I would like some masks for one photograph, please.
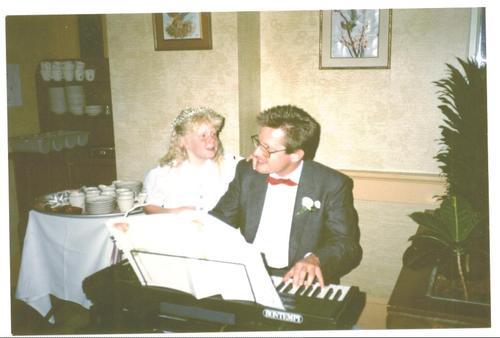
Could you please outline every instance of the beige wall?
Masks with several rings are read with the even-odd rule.
[[[436,87],[431,84],[445,75],[445,62],[455,63],[454,57],[465,57],[468,38],[469,9],[436,9],[430,10],[401,9],[393,11],[391,69],[337,70],[318,70],[319,36],[319,11],[279,12],[261,12],[262,88],[261,104],[263,108],[278,104],[289,103],[298,105],[317,117],[322,126],[322,137],[317,155],[318,160],[336,168],[362,170],[421,173],[439,173],[434,157],[438,149],[436,141],[439,135],[440,112],[437,108]]]
[[[222,139],[226,152],[239,154],[239,130],[237,17],[237,13],[215,13],[211,16],[213,37],[213,49],[196,51],[154,51],[152,14],[107,15],[108,39],[108,49],[112,82],[112,92],[118,179],[143,179],[145,172],[156,165],[158,160],[167,150],[170,123],[180,110],[187,107],[204,105],[212,108],[226,116],[226,124],[222,134]]]
[[[391,58],[391,69],[339,70],[320,70],[318,62],[319,43],[319,11],[260,12],[260,64],[251,63],[255,58],[242,58],[237,51],[258,42],[256,35],[242,29],[246,34],[238,34],[237,26],[244,27],[249,21],[239,20],[236,13],[212,13],[213,51],[154,51],[151,15],[108,15],[108,36],[114,107],[118,173],[120,178],[141,178],[146,170],[164,153],[167,145],[168,124],[179,110],[186,106],[208,105],[226,115],[227,123],[222,137],[228,151],[239,152],[238,126],[247,127],[253,109],[269,107],[273,105],[291,103],[302,107],[314,115],[322,125],[322,138],[316,159],[338,169],[433,174],[440,173],[434,157],[438,150],[439,124],[442,118],[437,107],[436,87],[431,83],[445,76],[445,62],[455,63],[455,57],[466,57],[470,13],[468,9],[395,9],[393,13]],[[241,93],[260,92],[260,97],[245,96]],[[140,155],[143,161],[132,161]]]
[[[250,138],[257,130],[256,115],[261,110],[260,103],[261,90],[260,67],[260,12],[243,12],[238,14],[238,58],[239,98],[239,116],[240,122],[239,126],[240,140],[240,154],[250,154],[253,149],[253,145]]]

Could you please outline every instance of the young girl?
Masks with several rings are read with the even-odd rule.
[[[213,208],[224,193],[234,176],[236,165],[241,158],[233,155],[224,155],[223,148],[218,136],[224,125],[224,118],[211,109],[203,107],[183,109],[172,123],[169,149],[167,153],[160,161],[159,166],[149,171],[145,176],[144,184],[147,195],[146,205],[144,209],[146,213],[177,213],[188,210],[195,210],[207,212]]]

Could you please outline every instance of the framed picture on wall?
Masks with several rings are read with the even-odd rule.
[[[155,47],[155,51],[182,50],[195,50],[212,49],[211,18],[209,13],[158,13],[153,15],[153,27]]]
[[[320,69],[363,68],[379,68],[386,69],[390,68],[391,28],[392,14],[392,10],[388,9],[354,9],[350,10],[324,10],[320,11],[320,55],[319,59]]]

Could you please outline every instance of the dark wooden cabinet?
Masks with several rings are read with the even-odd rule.
[[[16,182],[19,217],[19,239],[23,241],[29,210],[33,208],[36,198],[49,193],[69,189],[79,189],[82,185],[93,186],[100,184],[109,184],[116,179],[116,165],[114,148],[113,115],[105,113],[106,107],[112,112],[112,106],[108,60],[103,57],[93,59],[81,59],[85,64],[85,68],[95,69],[95,79],[91,81],[44,81],[37,70],[35,77],[38,105],[38,113],[41,133],[56,131],[88,131],[88,143],[84,146],[76,146],[70,149],[66,148],[59,151],[52,150],[46,154],[34,152],[11,152],[8,157],[13,160]],[[64,113],[57,114],[51,111],[50,89],[58,87],[66,88],[68,86],[82,86],[85,99],[85,105],[101,105],[104,111],[96,116],[90,116],[85,113],[78,115],[72,114],[69,110]]]
[[[408,329],[431,328],[487,328],[491,326],[491,319],[490,306],[476,303],[456,301],[431,297],[427,294],[430,278],[432,271],[432,267],[415,270],[403,267],[401,271],[389,301],[387,308],[387,319],[386,324],[388,329]]]

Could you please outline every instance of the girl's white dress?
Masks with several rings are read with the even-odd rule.
[[[219,199],[226,191],[229,184],[234,177],[236,165],[243,158],[232,155],[225,155],[219,165],[212,160],[208,160],[201,166],[194,166],[188,161],[183,162],[180,166],[175,167],[167,165],[154,168],[147,173],[144,180],[144,187],[147,194],[146,203],[159,206],[166,208],[173,208],[185,206],[194,206],[196,210],[208,212],[215,206]]]

